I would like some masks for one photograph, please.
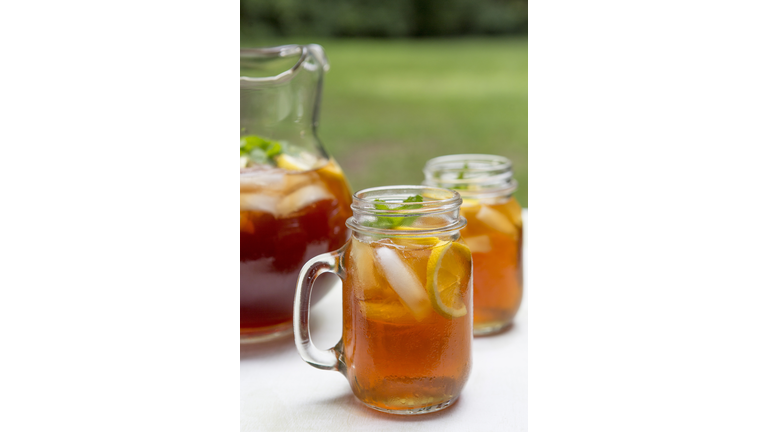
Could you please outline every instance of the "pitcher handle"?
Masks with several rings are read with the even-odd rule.
[[[344,274],[340,264],[340,258],[346,247],[345,246],[338,250],[319,255],[309,260],[303,267],[299,275],[294,303],[294,317],[293,322],[295,343],[298,351],[304,361],[318,369],[343,371],[344,366],[341,360],[341,342],[331,349],[321,350],[314,345],[311,339],[309,329],[309,319],[310,297],[313,284],[321,274],[331,272],[343,279]]]

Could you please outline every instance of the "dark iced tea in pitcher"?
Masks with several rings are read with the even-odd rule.
[[[292,309],[297,276],[303,264],[311,257],[339,248],[347,239],[346,219],[351,215],[349,190],[342,172],[334,160],[321,160],[307,165],[320,168],[301,169],[300,163],[286,159],[277,166],[257,165],[241,170],[240,211],[240,320],[241,340],[257,339],[267,335],[277,335],[291,332]]]

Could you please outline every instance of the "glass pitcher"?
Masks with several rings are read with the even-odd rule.
[[[345,222],[351,215],[351,196],[349,186],[338,164],[328,156],[316,134],[323,77],[329,66],[322,48],[318,45],[288,45],[261,49],[241,49],[240,108],[240,331],[241,343],[267,340],[292,333],[292,309],[297,277],[303,264],[314,256],[338,249],[349,238]],[[317,301],[326,293],[321,291],[313,297]]]

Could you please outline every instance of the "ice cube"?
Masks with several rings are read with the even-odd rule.
[[[375,253],[384,275],[389,284],[412,313],[417,320],[422,320],[428,316],[431,309],[431,304],[424,287],[409,266],[403,262],[399,255],[395,250],[385,247],[378,247]]]
[[[328,199],[333,199],[334,197],[329,191],[322,186],[317,184],[313,184],[301,188],[291,193],[283,198],[278,202],[276,210],[279,216],[286,216],[312,204],[316,202]]]
[[[378,290],[375,272],[373,251],[370,245],[363,243],[353,238],[351,244],[350,257],[351,265],[354,266],[354,273],[358,290],[357,294],[363,299],[368,299],[374,296]]]
[[[257,193],[246,193],[240,192],[240,211],[259,211],[269,213],[273,215],[277,215],[277,208],[279,201],[279,197],[277,196]]]
[[[312,172],[306,172],[302,173],[290,173],[285,175],[285,179],[283,185],[283,193],[288,194],[295,191],[303,186],[313,182],[319,182],[321,181],[319,177],[316,173]]]
[[[496,230],[509,235],[515,234],[515,228],[512,222],[502,213],[488,206],[482,206],[476,215],[476,218],[488,226]]]
[[[285,179],[286,175],[285,171],[279,169],[256,167],[241,170],[240,177],[240,185],[241,191],[260,191],[265,190],[280,191],[284,189],[285,185]]]
[[[488,235],[480,235],[482,236],[465,237],[464,240],[470,249],[472,253],[486,253],[491,251],[491,244],[490,239]]]

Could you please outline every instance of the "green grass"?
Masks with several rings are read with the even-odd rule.
[[[241,46],[261,46],[291,43],[320,43],[325,49],[331,65],[324,88],[319,135],[329,153],[337,159],[355,190],[375,186],[401,184],[419,184],[423,181],[422,167],[429,158],[455,153],[483,153],[503,155],[513,160],[515,175],[520,185],[515,197],[527,208],[527,39],[512,39],[369,40],[351,39],[317,41],[298,39],[294,40],[266,41],[241,41]]]

